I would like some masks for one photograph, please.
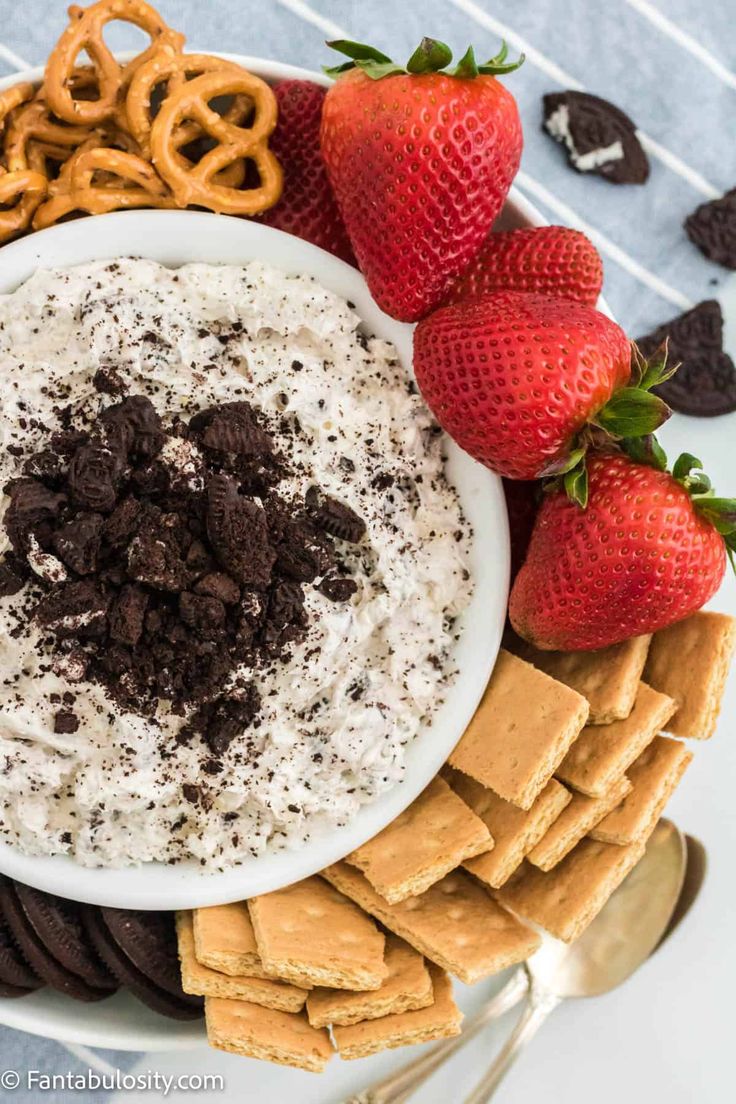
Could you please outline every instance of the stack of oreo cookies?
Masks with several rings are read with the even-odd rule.
[[[172,913],[133,911],[80,905],[1,877],[0,882],[0,997],[20,997],[46,985],[78,1001],[101,1001],[123,987],[154,1011],[177,1020],[197,1019],[202,1013],[202,999],[185,994],[181,987],[174,920]]]

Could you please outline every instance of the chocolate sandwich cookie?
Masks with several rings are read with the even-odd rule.
[[[639,140],[634,122],[614,104],[591,94],[571,90],[543,96],[543,128],[556,140],[567,148],[570,163],[578,172],[592,172],[615,184],[644,184],[649,177],[649,164],[647,156]]]
[[[40,941],[54,956],[63,967],[79,977],[94,989],[114,991],[119,987],[115,978],[101,960],[92,946],[81,920],[79,906],[75,903],[19,883],[14,881],[14,889],[26,915]]]
[[[43,986],[43,982],[26,963],[13,939],[9,927],[0,916],[0,987],[9,990],[2,995],[11,996],[22,995]]]
[[[197,1019],[203,1014],[203,1002],[201,998],[192,998],[182,992],[180,996],[175,996],[158,985],[136,966],[116,941],[106,924],[100,910],[85,905],[82,912],[84,925],[97,952],[114,975],[144,1004],[161,1015],[181,1021]]]
[[[52,988],[79,1001],[91,1002],[103,999],[110,995],[110,990],[91,987],[82,977],[65,968],[55,956],[51,948],[47,948],[40,940],[23,907],[12,883],[6,879],[2,879],[0,886],[0,909],[13,938],[33,971]]]
[[[716,300],[705,300],[636,341],[640,351],[647,360],[668,340],[668,361],[680,365],[674,376],[653,390],[677,412],[698,417],[711,417],[726,414],[736,410],[736,368],[732,359],[723,349],[723,317],[720,305]]]
[[[188,1003],[199,1004],[198,998],[185,994],[182,988],[175,924],[173,913],[126,910],[103,907],[100,911],[104,923],[117,944],[136,968],[158,986],[174,996]]]
[[[725,193],[722,197],[699,206],[685,221],[685,230],[690,239],[708,259],[732,270],[736,269],[736,188]]]

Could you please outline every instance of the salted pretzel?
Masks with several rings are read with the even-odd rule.
[[[43,99],[36,99],[14,110],[7,126],[5,141],[5,157],[8,169],[17,170],[31,168],[28,153],[28,147],[31,140],[67,149],[67,156],[90,136],[91,132],[89,128],[81,126],[70,126],[52,121],[47,104]]]
[[[174,207],[175,203],[166,186],[157,175],[152,165],[136,154],[104,146],[94,146],[78,150],[65,165],[60,176],[58,191],[36,211],[33,223],[35,229],[46,228],[72,213],[82,211],[92,214],[108,213],[117,210],[141,207],[157,208]]]
[[[24,103],[33,99],[36,90],[31,82],[22,82],[0,92],[0,131],[10,114]]]
[[[45,176],[32,170],[14,171],[0,170],[0,242],[4,242],[29,228],[34,213],[45,197],[47,190],[47,180]]]
[[[185,37],[171,29],[153,8],[142,0],[99,0],[85,10],[73,4],[69,9],[70,22],[48,59],[45,75],[45,95],[52,112],[65,122],[95,126],[113,117],[120,107],[124,93],[136,69],[165,44],[181,51]],[[132,23],[151,36],[151,45],[128,64],[122,66],[104,42],[103,31],[106,24],[116,20]],[[97,77],[98,99],[74,98],[73,78],[77,57],[83,50],[89,55]]]
[[[137,68],[129,84],[125,103],[128,127],[146,157],[150,154],[150,138],[153,120],[151,101],[156,88],[165,83],[168,96],[182,89],[189,79],[208,72],[227,70],[242,72],[242,67],[225,59],[203,54],[188,54],[178,53],[165,46]],[[249,97],[240,95],[234,97],[232,102],[221,116],[228,121],[238,125],[243,123],[252,109],[252,102]],[[201,136],[201,130],[195,122],[189,121],[181,124],[176,136],[179,148],[196,140]]]
[[[178,206],[198,205],[217,212],[238,215],[253,215],[270,207],[279,200],[283,184],[281,167],[266,143],[277,121],[277,102],[271,89],[263,81],[244,70],[225,69],[199,75],[165,98],[152,124],[150,141],[153,162],[159,174],[170,187]],[[195,164],[182,164],[176,133],[185,122],[195,122],[203,133],[218,143]],[[248,127],[237,126],[216,113],[208,104],[218,96],[234,96],[239,94],[247,96],[253,101],[253,119]],[[230,187],[217,182],[217,175],[239,160],[254,162],[261,180],[257,187],[247,188]]]

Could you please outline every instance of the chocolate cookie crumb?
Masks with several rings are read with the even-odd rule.
[[[54,716],[54,732],[57,734],[74,734],[79,728],[79,719],[75,713],[67,710],[60,710]]]

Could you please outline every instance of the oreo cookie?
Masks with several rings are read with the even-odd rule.
[[[673,377],[654,389],[673,409],[681,413],[698,417],[713,417],[736,411],[736,368],[732,359],[723,349],[723,318],[720,304],[715,300],[707,300],[637,340],[640,352],[648,359],[668,340],[668,360],[681,364]]]
[[[13,991],[2,995],[10,995],[15,996],[22,995],[43,986],[43,982],[26,963],[13,939],[9,928],[2,918],[0,918],[0,986]]]
[[[85,928],[98,954],[112,972],[143,1004],[162,1015],[181,1021],[199,1018],[203,1012],[203,1000],[183,993],[180,984],[176,995],[161,986],[151,978],[144,956],[145,936],[141,936],[135,924],[126,926],[113,921],[120,931],[124,931],[124,943],[131,948],[135,943],[137,960],[146,965],[144,970],[138,968],[114,937],[103,916],[103,911],[86,906],[82,914]],[[157,976],[164,976],[170,984],[169,968],[157,962],[155,972]],[[147,914],[129,913],[126,915],[139,917]],[[141,930],[145,925],[146,921],[137,921]],[[105,909],[105,914],[118,911]],[[173,927],[173,917],[169,918]],[[154,935],[152,942],[157,942]]]
[[[736,188],[726,193],[720,198],[701,205],[686,219],[684,226],[689,238],[707,258],[729,269],[736,270]]]
[[[14,889],[26,915],[39,939],[63,967],[79,977],[92,988],[112,992],[119,988],[115,978],[100,959],[90,942],[81,920],[79,905],[75,903],[15,882]]]
[[[126,910],[104,907],[100,910],[103,921],[118,945],[137,969],[162,989],[189,1003],[198,1003],[198,998],[186,994],[182,991],[177,939],[173,913]]]
[[[91,1002],[103,999],[110,995],[110,989],[95,988],[87,984],[84,979],[66,968],[40,940],[23,907],[13,884],[4,878],[0,884],[0,909],[9,930],[24,958],[38,977],[54,989],[79,1001]]]
[[[543,98],[543,128],[557,141],[567,148],[570,163],[578,172],[592,172],[615,184],[644,184],[649,177],[649,164],[647,156],[638,138],[635,124],[624,112],[608,101],[587,93],[569,90],[564,92],[547,94]]]

